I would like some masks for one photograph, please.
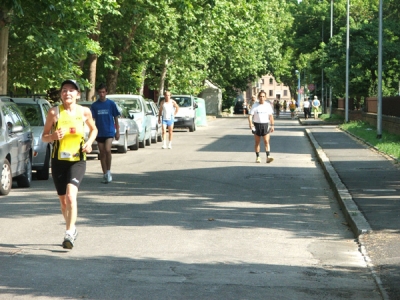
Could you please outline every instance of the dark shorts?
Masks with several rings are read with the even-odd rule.
[[[86,161],[82,160],[76,162],[62,161],[54,159],[52,161],[52,176],[58,195],[66,195],[67,184],[74,184],[78,189],[81,183],[86,170]]]
[[[269,123],[254,123],[255,131],[255,133],[254,134],[258,136],[264,136],[270,133],[270,130]]]
[[[105,143],[107,139],[114,139],[114,137],[96,137],[96,141],[99,143]]]

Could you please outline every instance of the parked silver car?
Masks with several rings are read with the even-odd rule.
[[[114,139],[112,143],[112,148],[116,148],[119,153],[126,153],[128,149],[133,150],[138,150],[139,146],[139,129],[136,123],[130,115],[128,109],[122,105],[118,103],[116,103],[119,111],[121,115],[118,121],[119,121],[120,133],[120,137],[118,141]],[[95,102],[87,101],[79,101],[78,104],[84,106],[89,107]],[[95,141],[92,146],[92,154],[99,154],[97,143]],[[88,128],[87,131],[88,134]]]
[[[161,142],[162,140],[162,128],[161,124],[158,123],[158,114],[159,110],[157,106],[154,101],[150,100],[149,99],[146,103],[148,110],[151,111],[151,142],[154,143]]]
[[[33,134],[34,141],[33,146],[33,150],[32,169],[36,171],[37,179],[42,180],[48,180],[50,171],[51,161],[52,144],[43,142],[42,139],[43,130],[46,117],[51,105],[46,99],[34,97],[32,98],[9,98],[12,102],[16,103],[30,124]]]
[[[4,101],[0,100],[0,158],[1,162],[0,177],[1,181],[0,188],[0,195],[8,195],[11,189],[13,178],[15,178],[19,187],[30,187],[32,176],[32,151],[33,135],[29,123],[24,116],[15,103],[6,100]]]
[[[118,104],[122,105],[128,109],[130,114],[133,118],[137,124],[139,129],[139,147],[143,148],[151,145],[151,111],[148,110],[147,106],[143,97],[139,95],[121,94],[115,94],[113,95],[107,95],[107,99],[108,98],[112,100]]]

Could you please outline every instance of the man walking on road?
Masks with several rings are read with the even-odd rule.
[[[274,130],[274,125],[273,110],[270,103],[266,102],[266,93],[262,91],[258,93],[259,102],[256,102],[252,107],[248,117],[249,126],[253,133],[255,141],[256,163],[262,162],[259,156],[260,148],[260,141],[262,136],[264,142],[266,154],[266,162],[270,163],[274,160],[270,155],[270,135]]]
[[[160,102],[160,107],[158,115],[158,123],[162,123],[162,134],[163,144],[162,149],[167,148],[166,141],[166,130],[168,127],[168,134],[169,140],[168,149],[172,149],[172,143],[174,123],[174,118],[179,109],[178,105],[175,101],[171,99],[171,91],[164,91],[164,100]],[[162,116],[162,121],[161,119]]]
[[[95,123],[98,129],[98,134],[96,140],[97,141],[100,154],[100,160],[103,173],[103,183],[109,183],[112,181],[111,168],[111,163],[112,159],[111,148],[113,139],[119,140],[120,135],[119,128],[118,117],[120,114],[114,101],[106,98],[107,92],[106,86],[104,84],[100,84],[97,89],[99,97],[98,100],[91,105],[91,109]]]

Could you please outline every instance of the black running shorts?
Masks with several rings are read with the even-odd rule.
[[[96,137],[96,138],[95,140],[99,143],[105,143],[107,139],[112,139],[115,137]]]
[[[258,136],[264,136],[270,133],[270,130],[269,123],[254,123],[255,131],[255,133],[254,134]]]
[[[86,170],[86,161],[84,160],[75,162],[56,160],[58,159],[52,159],[52,176],[58,195],[66,195],[67,184],[74,184],[78,189],[81,183]]]

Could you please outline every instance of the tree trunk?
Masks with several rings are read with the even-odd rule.
[[[98,57],[97,54],[96,54],[92,53],[94,54],[89,54],[89,59],[88,57],[89,63],[89,69],[88,80],[91,85],[91,87],[88,91],[87,89],[86,99],[89,101],[94,101],[95,99],[95,91],[96,77],[97,61]]]
[[[147,61],[143,64],[142,68],[141,77],[142,78],[142,82],[139,93],[140,95],[144,95],[144,89],[145,79],[147,67]]]
[[[116,93],[117,81],[119,69],[121,65],[122,61],[122,58],[120,57],[114,61],[114,68],[108,71],[107,76],[107,90],[109,94],[114,94]]]
[[[163,95],[164,93],[164,89],[165,81],[167,73],[168,65],[168,59],[166,59],[164,64],[163,67],[160,78],[159,91],[159,96]]]
[[[129,50],[132,44],[132,41],[134,37],[138,24],[134,24],[136,25],[133,25],[128,35],[122,42],[122,47],[121,47],[114,49],[113,54],[116,58],[114,62],[114,64],[113,69],[109,70],[107,76],[107,89],[109,94],[113,94],[116,93],[117,82],[119,70],[122,63],[122,60],[123,54]]]
[[[98,55],[94,53],[90,53],[88,59],[89,65],[89,69],[88,80],[91,85],[91,87],[88,91],[87,89],[86,98],[89,101],[94,101],[96,96],[95,94],[96,88],[96,75],[97,65]],[[93,41],[98,42],[99,40],[99,34],[93,34],[89,36]],[[100,32],[101,27],[101,23],[99,21],[97,24],[97,29],[96,27],[97,32]]]
[[[8,21],[9,21],[7,16],[11,16],[11,13],[3,8],[0,12],[0,16],[4,16],[0,20],[0,95],[3,94],[3,95],[7,94],[7,86],[8,66],[8,46],[9,32],[9,28],[7,25]]]

